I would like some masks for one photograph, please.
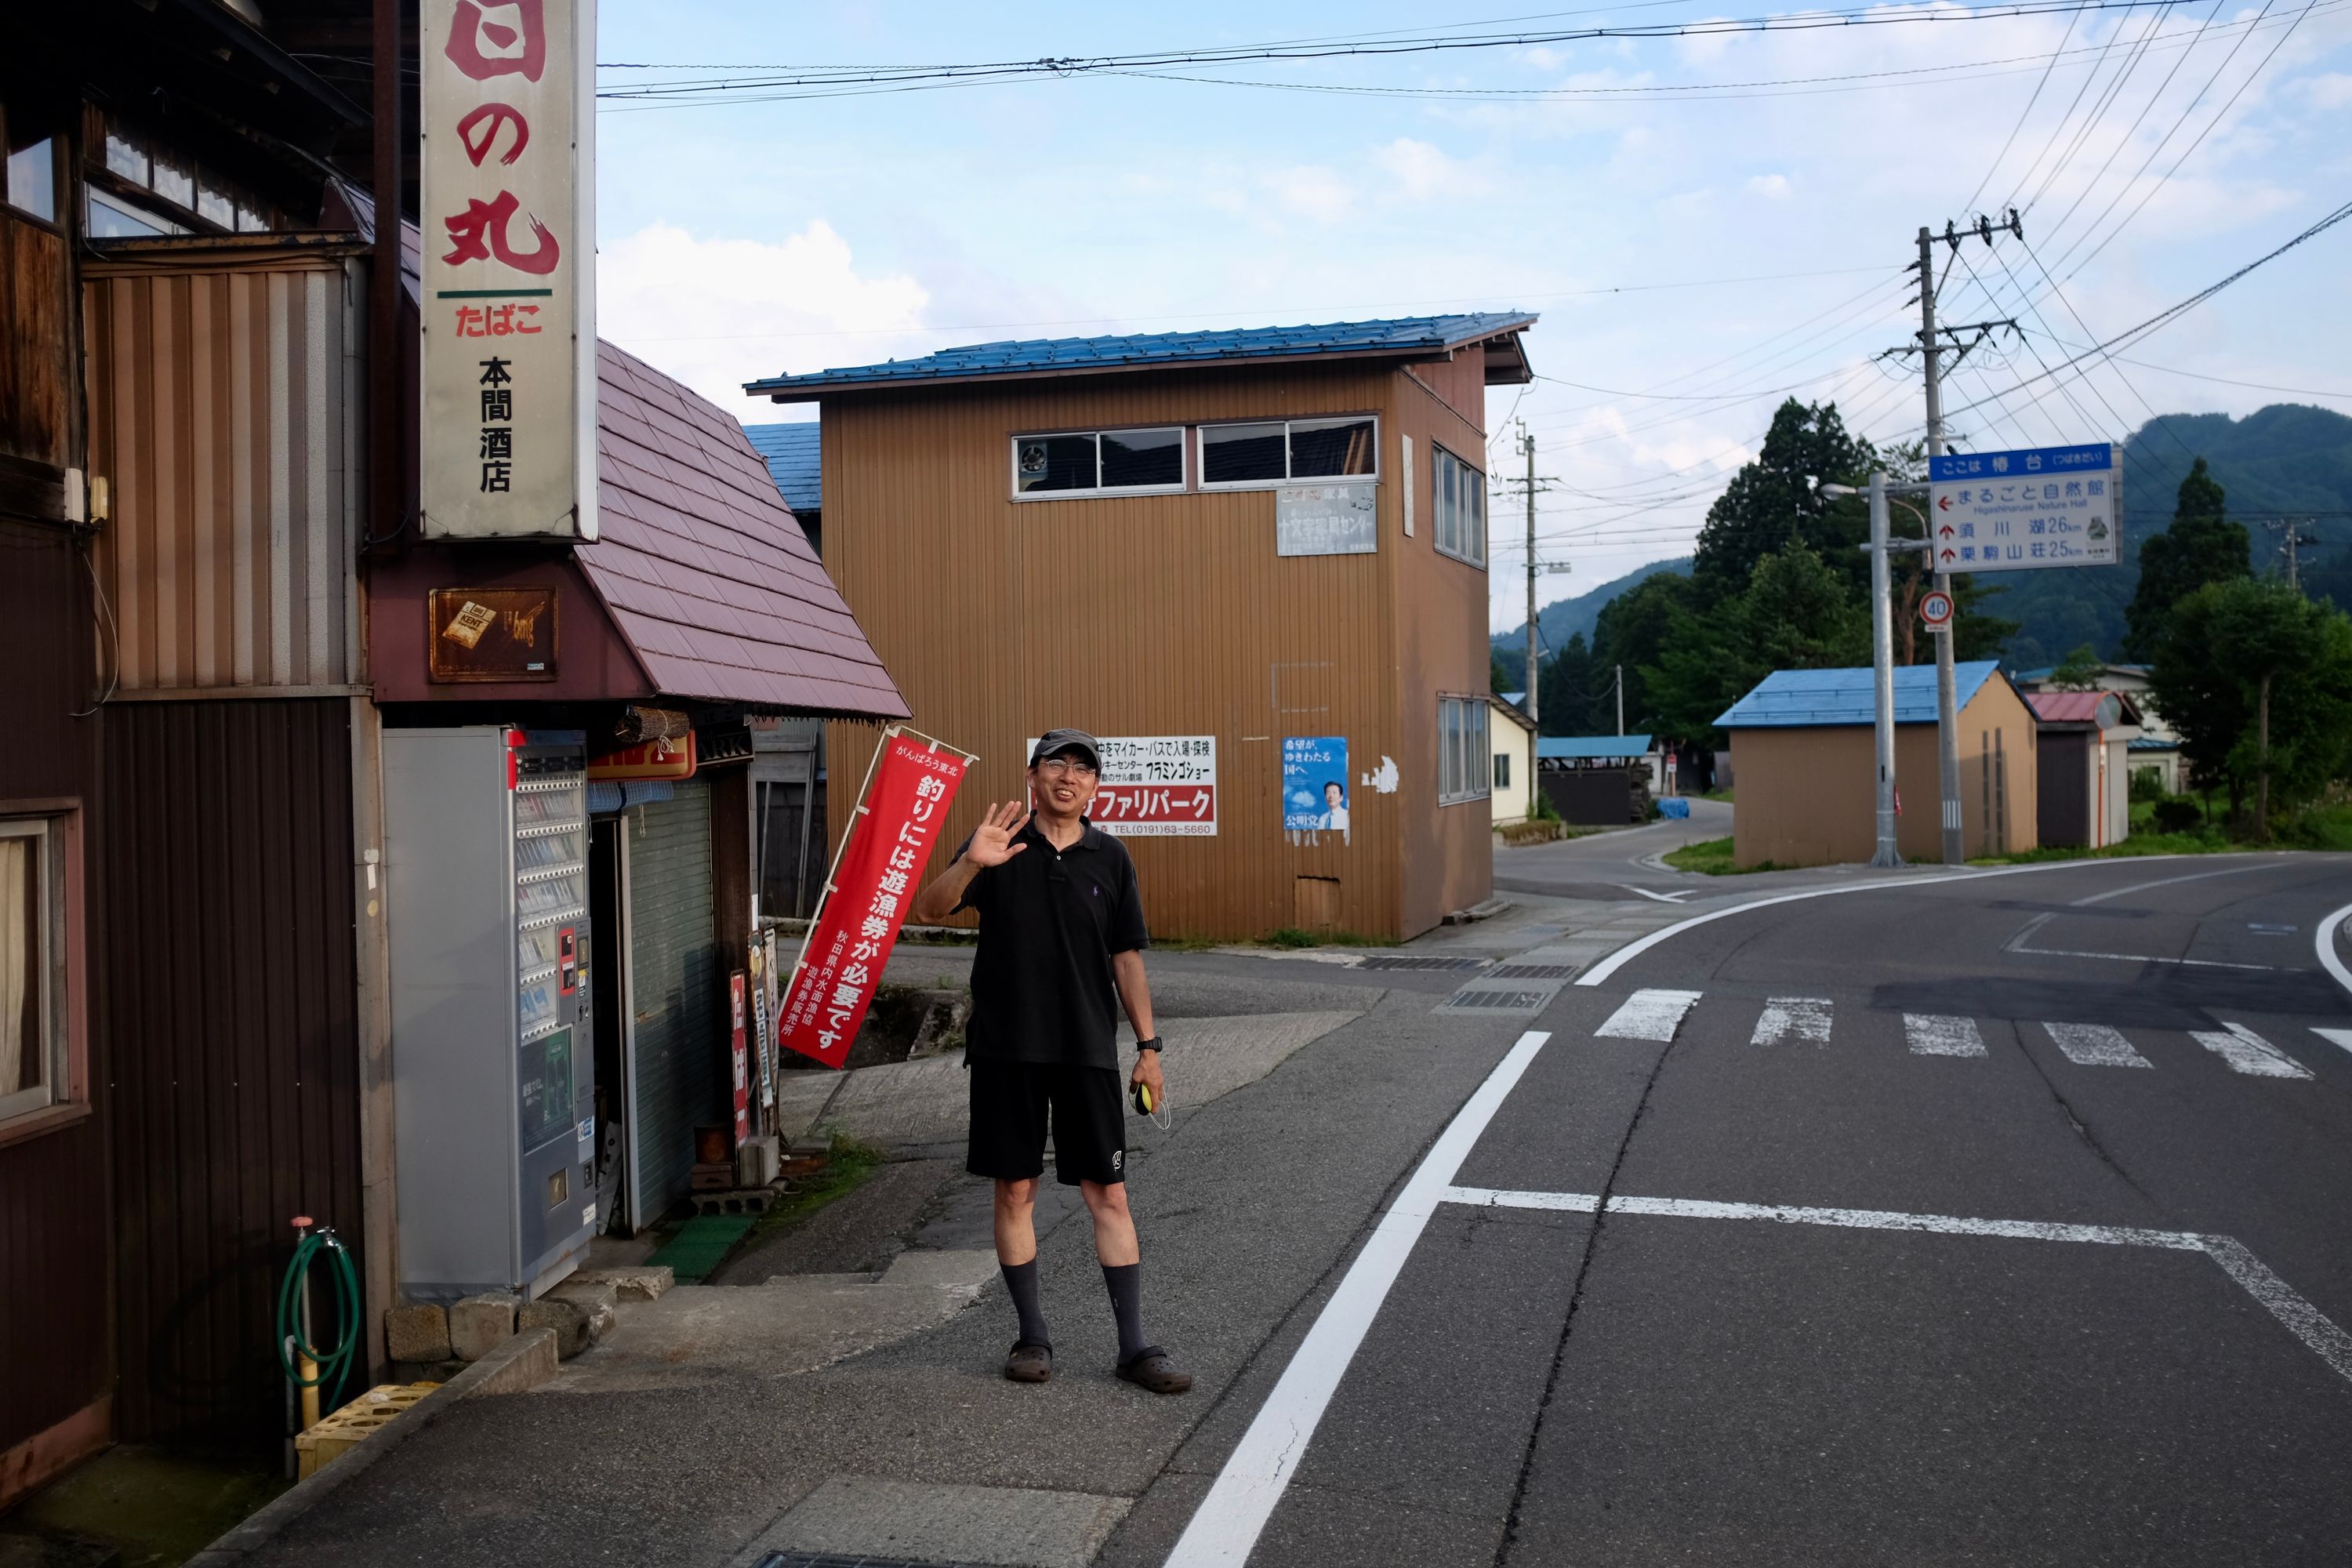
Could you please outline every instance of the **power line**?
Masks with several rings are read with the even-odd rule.
[[[2019,381],[2019,389],[2052,377],[2090,358],[2151,333],[2223,290],[2263,266],[2352,216],[2352,202],[2346,203],[2268,253],[2250,262],[2199,292],[2136,325],[2077,354],[2051,370]],[[1978,406],[1973,403],[1950,412],[1958,413]]]
[[[2077,16],[2069,18],[2067,30],[2061,41],[2060,48],[2050,55],[2042,74],[2004,142],[1975,189],[1960,205],[1963,211],[1973,209],[1980,195],[2004,160],[2030,116],[2059,60],[2066,53],[2065,47],[2081,18]]]
[[[1175,67],[1265,61],[1388,57],[1563,44],[1609,38],[1663,38],[1811,31],[1828,28],[1994,20],[2170,7],[2174,0],[2027,0],[2023,3],[1966,12],[1887,13],[1870,7],[1686,22],[1546,29],[1466,36],[1431,36],[1356,43],[1312,41],[1293,45],[1209,47],[1086,57],[1055,57],[940,66],[792,69],[714,80],[649,83],[598,89],[597,97],[610,100],[746,99],[741,95],[782,93],[796,89],[894,89],[924,84],[1047,76],[1062,79]],[[613,62],[599,68],[650,68],[635,62]],[[711,65],[666,68],[726,70],[748,68]]]
[[[2185,50],[2174,60],[2170,68],[2151,92],[2130,125],[2118,139],[2097,171],[2076,195],[2064,212],[2048,226],[2049,232],[2054,236],[2062,231],[2067,222],[2105,177],[2115,160],[2128,144],[2191,53],[2196,40],[2192,40],[2190,49]],[[2215,0],[2215,4],[2200,30],[2199,38],[2218,16],[2219,12],[2231,0]],[[2272,0],[2264,0],[2265,15]],[[2239,44],[2249,35],[2241,33]],[[2098,220],[2094,218],[2091,226],[2095,227]]]

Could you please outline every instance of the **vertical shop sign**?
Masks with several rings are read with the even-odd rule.
[[[1282,745],[1283,826],[1295,844],[1319,844],[1322,832],[1337,832],[1344,843],[1350,842],[1347,742],[1344,737],[1285,737]]]
[[[746,975],[739,969],[730,973],[730,1051],[732,1068],[732,1100],[736,1144],[740,1147],[751,1135],[749,1107],[748,1041],[746,1012]]]
[[[594,0],[422,0],[419,34],[422,238],[421,533],[438,538],[595,538],[595,332],[593,216]]]
[[[974,758],[894,726],[887,729],[787,990],[779,1033],[780,1044],[837,1068],[844,1063],[874,994],[958,787]]]

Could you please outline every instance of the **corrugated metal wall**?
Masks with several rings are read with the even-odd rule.
[[[1219,742],[1219,835],[1213,838],[1129,837],[1155,930],[1246,937],[1297,921],[1301,878],[1339,879],[1339,924],[1369,934],[1415,932],[1492,889],[1486,805],[1436,806],[1435,693],[1486,690],[1485,572],[1434,554],[1427,439],[1433,429],[1468,461],[1482,462],[1483,438],[1426,389],[1380,365],[1304,365],[1045,381],[829,402],[824,411],[824,562],[911,707],[914,727],[982,755],[943,835],[950,845],[971,830],[985,805],[1023,792],[1022,739],[1068,723],[1108,735],[1214,735]],[[1377,554],[1279,558],[1271,489],[1013,502],[1008,439],[1014,433],[1350,413],[1381,414]],[[1293,844],[1280,828],[1280,745],[1284,736],[1345,735],[1349,746],[1352,843]],[[877,742],[874,728],[836,723],[829,729],[833,824],[845,822]],[[1417,537],[1402,538],[1399,431],[1414,435]],[[1392,795],[1362,784],[1386,756],[1399,767]]]
[[[359,512],[360,284],[353,264],[316,259],[212,271],[88,268],[84,293],[92,385],[90,471],[111,483],[111,514],[98,556],[118,621],[121,688],[128,691],[267,686],[337,687],[359,679],[362,630],[353,563]]]
[[[0,1148],[0,1455],[101,1399],[110,1386],[107,1333],[107,1237],[104,1116],[107,1089],[100,994],[92,994],[89,1082],[95,1116]],[[12,711],[10,742],[0,749],[0,801],[79,800],[93,831],[104,819],[95,811],[96,727],[68,716],[89,701],[90,609],[82,564],[62,528],[0,519],[0,669],[6,671]],[[102,976],[86,837],[83,934],[86,975]],[[0,1506],[4,1506],[12,1478],[0,1474]]]
[[[116,1410],[124,1438],[208,1427],[260,1435],[279,1429],[283,1385],[270,1344],[275,1298],[298,1213],[334,1226],[356,1252],[361,1234],[352,854],[351,740],[346,700],[116,703],[106,710],[104,899],[112,963],[110,995],[121,1384]]]
[[[694,1126],[731,1121],[724,970],[716,946],[711,850],[711,792],[706,780],[681,783],[672,799],[627,807],[620,820],[627,839],[630,984],[635,1082],[633,1113],[639,1223],[654,1220],[688,1194]]]

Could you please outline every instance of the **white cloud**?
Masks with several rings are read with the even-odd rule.
[[[821,218],[779,243],[742,238],[702,238],[667,222],[656,222],[599,249],[597,283],[599,333],[740,416],[759,420],[787,416],[776,405],[742,396],[743,382],[788,372],[866,363],[921,351],[929,345],[902,331],[919,326],[929,293],[910,276],[861,276],[845,240]]]
[[[1408,138],[1400,138],[1375,151],[1373,161],[1397,181],[1406,196],[1421,201],[1446,190],[1457,190],[1469,183],[1462,165],[1433,145]]]
[[[1355,205],[1354,192],[1338,173],[1323,165],[1297,165],[1268,174],[1262,179],[1265,189],[1278,205],[1289,213],[1321,223],[1333,223],[1349,215]]]
[[[1769,199],[1778,200],[1787,198],[1792,192],[1791,183],[1786,175],[1779,174],[1753,175],[1746,183],[1747,188],[1751,192]]]

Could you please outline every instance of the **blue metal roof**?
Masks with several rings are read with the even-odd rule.
[[[1870,724],[1874,721],[1874,670],[1868,667],[1844,668],[1775,671],[1714,721],[1723,729]],[[1899,666],[1893,670],[1896,723],[1933,723],[1937,718],[1936,668],[1929,665]],[[1964,708],[2000,670],[1996,660],[1956,663],[1956,707]]]
[[[1001,342],[944,349],[919,358],[779,376],[745,384],[747,395],[813,395],[852,387],[1077,372],[1107,372],[1179,364],[1256,359],[1287,359],[1320,355],[1429,355],[1530,327],[1538,317],[1523,312],[1488,312],[1300,326]]]
[[[1635,734],[1566,737],[1545,737],[1538,739],[1536,753],[1538,760],[1600,760],[1643,757],[1649,752],[1652,738],[1649,733]]]
[[[796,513],[821,511],[820,459],[820,425],[816,421],[744,426],[745,433],[756,453],[764,460],[787,506]]]

